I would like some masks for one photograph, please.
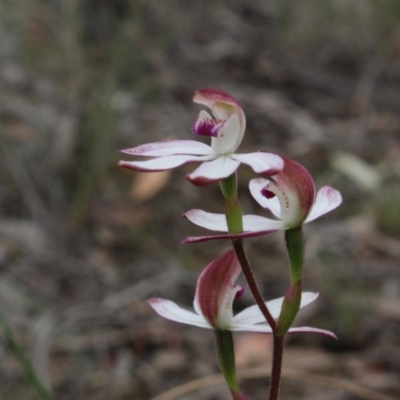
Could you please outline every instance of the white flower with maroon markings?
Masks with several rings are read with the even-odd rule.
[[[211,111],[212,116],[205,110],[200,111],[197,119],[193,126],[193,132],[197,135],[211,137],[211,146],[191,140],[179,140],[151,143],[120,151],[123,153],[135,156],[156,157],[145,161],[120,161],[119,165],[126,168],[146,172],[169,170],[185,164],[199,162],[203,163],[195,171],[187,175],[187,179],[193,183],[200,186],[209,184],[228,177],[233,174],[241,163],[247,164],[257,173],[262,173],[268,175],[274,175],[283,168],[283,161],[281,157],[270,153],[260,152],[241,154],[235,153],[242,141],[246,126],[246,119],[242,107],[234,98],[224,91],[213,88],[206,88],[196,92],[192,101],[207,106]]]
[[[301,165],[291,160],[284,158],[284,169],[274,176],[272,181],[264,178],[256,178],[251,180],[249,186],[251,194],[262,207],[270,210],[277,220],[254,215],[243,215],[243,233],[229,234],[225,215],[209,213],[202,210],[191,210],[183,215],[195,224],[208,229],[225,233],[217,235],[194,237],[188,237],[182,242],[187,243],[201,242],[216,239],[227,239],[258,236],[280,230],[295,228],[314,220],[338,207],[342,201],[342,197],[339,191],[329,186],[324,186],[316,193],[314,182],[309,172]]]
[[[161,316],[172,321],[214,330],[246,331],[272,333],[271,327],[265,323],[265,318],[257,305],[251,306],[234,316],[232,306],[234,299],[241,296],[244,292],[244,288],[235,283],[241,271],[240,266],[234,251],[230,250],[209,264],[202,273],[197,282],[194,304],[195,312],[186,310],[169,300],[158,298],[154,298],[147,300],[151,307]],[[282,308],[283,298],[279,298],[265,303],[274,319],[278,319]],[[318,333],[336,338],[333,332],[311,327],[299,327],[290,329],[288,333],[296,333],[303,332]],[[303,292],[300,308],[317,299],[318,293]]]

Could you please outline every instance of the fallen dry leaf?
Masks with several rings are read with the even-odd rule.
[[[135,200],[142,202],[147,200],[153,197],[158,193],[165,187],[169,180],[171,176],[171,170],[156,172],[148,173],[143,173],[137,174],[133,182],[132,188],[130,193]]]

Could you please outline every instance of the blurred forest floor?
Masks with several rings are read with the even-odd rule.
[[[150,399],[174,386],[218,372],[211,332],[171,323],[158,317],[144,302],[148,297],[166,297],[190,308],[198,273],[230,244],[226,243],[179,245],[186,236],[204,233],[180,216],[192,207],[220,213],[222,206],[218,185],[196,188],[183,178],[193,165],[165,174],[139,174],[117,168],[118,149],[170,138],[192,139],[191,126],[200,108],[191,102],[194,90],[212,85],[230,92],[245,108],[248,126],[241,152],[261,149],[285,155],[307,166],[319,186],[330,185],[342,191],[344,204],[337,210],[306,227],[307,255],[304,288],[321,293],[314,305],[304,309],[296,323],[330,329],[338,335],[339,341],[308,335],[289,337],[284,366],[312,375],[298,379],[284,378],[282,400],[384,399],[352,391],[342,381],[399,399],[400,393],[400,1],[289,0],[173,1],[141,0],[3,0],[0,5],[0,308],[32,359],[42,380],[53,390],[56,399],[93,400]],[[266,300],[281,296],[289,282],[282,236],[278,234],[247,240],[246,245]],[[0,332],[0,400],[38,398],[24,374],[4,335]],[[237,335],[237,362],[240,368],[267,366],[271,343],[266,335]],[[255,175],[244,167],[240,169],[240,195],[245,213],[262,213],[248,194],[247,181]],[[224,385],[208,385],[180,399],[230,399]],[[254,399],[266,399],[267,379],[244,379],[242,388]],[[252,303],[248,294],[237,306],[246,307]],[[322,376],[340,380],[325,385]]]

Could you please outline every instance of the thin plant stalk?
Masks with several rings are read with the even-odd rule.
[[[242,240],[238,239],[233,239],[232,244],[242,269],[243,274],[248,285],[251,293],[256,303],[260,309],[269,325],[271,326],[273,333],[276,329],[276,322],[269,311],[266,305],[261,293],[259,289],[252,270],[244,250]]]
[[[241,240],[233,239],[232,243],[239,261],[241,265],[243,274],[249,287],[254,299],[259,307],[270,326],[271,326],[273,338],[273,357],[271,375],[269,400],[278,400],[279,396],[282,366],[283,352],[284,336],[278,334],[276,322],[270,313],[260,292],[256,282],[251,268],[246,256]]]
[[[254,299],[272,330],[274,344],[273,349],[273,358],[271,376],[269,400],[278,400],[280,387],[283,352],[284,335],[279,334],[276,321],[272,316],[267,307],[258,286],[244,250],[242,239],[233,239],[232,244],[242,269],[242,271]],[[224,197],[225,207],[225,212],[229,233],[239,233],[243,232],[243,224],[242,211],[239,200],[237,196],[237,176],[234,174],[229,177],[221,181],[221,189]]]
[[[0,312],[0,325],[4,331],[7,338],[11,346],[12,350],[20,363],[26,375],[29,379],[39,395],[41,399],[46,400],[53,400],[52,396],[48,390],[44,385],[36,373],[32,363],[31,362],[24,351],[12,329],[7,322],[3,315]]]

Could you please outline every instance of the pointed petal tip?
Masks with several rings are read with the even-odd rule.
[[[121,160],[118,162],[118,166],[128,169],[136,171],[145,172],[159,172],[164,171],[170,169],[174,168],[172,167],[158,167],[158,168],[142,166],[141,164],[147,163],[145,162],[130,162]],[[154,160],[150,160],[148,161],[152,161]]]
[[[297,327],[295,328],[290,328],[288,332],[289,334],[298,333],[310,333],[321,334],[321,335],[330,337],[334,339],[339,340],[335,333],[332,332],[327,330],[311,327]]]
[[[118,162],[118,166],[124,168],[134,170],[138,170],[133,166],[132,166],[130,162],[121,160]]]
[[[307,304],[311,303],[319,297],[319,293],[317,292],[302,292],[302,299],[307,299]]]
[[[318,190],[315,202],[305,222],[310,222],[326,214],[340,206],[343,200],[341,193],[337,190],[329,186],[324,186]]]
[[[165,300],[161,298],[150,298],[145,301],[151,306],[162,303]]]
[[[210,329],[211,327],[209,323],[203,317],[192,311],[189,311],[181,307],[172,301],[166,299],[158,298],[152,298],[147,300],[147,302],[153,309],[157,314],[166,319],[176,322],[200,327]]]

